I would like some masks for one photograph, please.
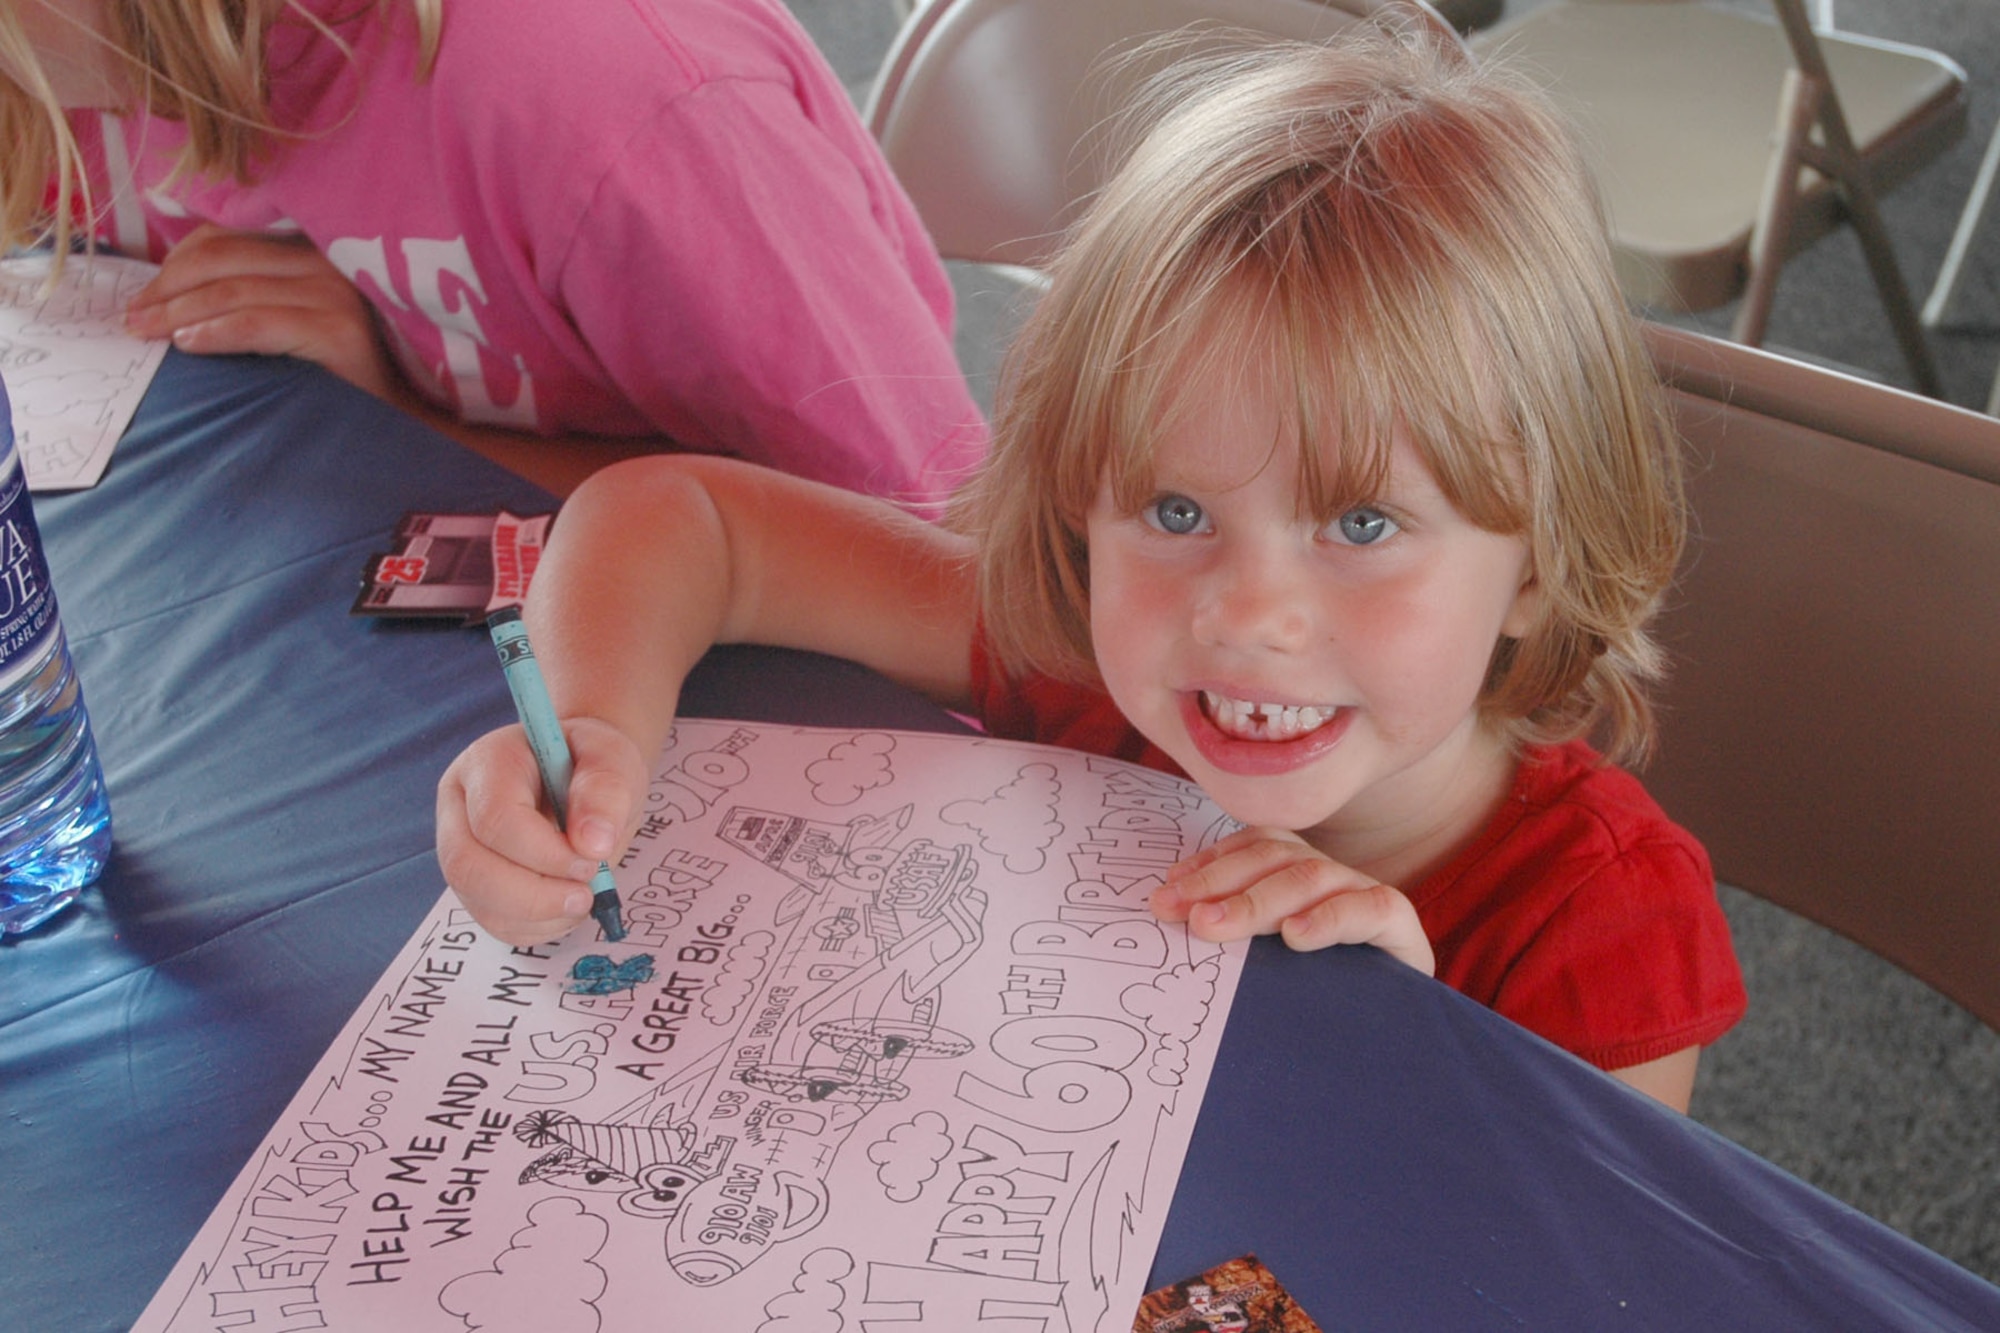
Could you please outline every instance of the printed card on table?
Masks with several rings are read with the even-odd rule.
[[[361,587],[351,608],[351,613],[401,619],[445,620],[476,625],[500,607],[523,602],[554,518],[550,513],[522,516],[503,511],[479,513],[441,513],[414,511],[404,514],[392,536],[393,550],[372,555],[362,569]]]
[[[365,1330],[834,1329],[1037,1327],[1082,1331],[1130,1329],[1245,956],[1155,921],[1145,903],[1162,870],[1235,827],[1189,783],[1111,760],[981,738],[682,721],[655,774],[646,822],[617,870],[630,935],[614,945],[586,926],[556,946],[512,950],[479,931],[448,891],[360,1008],[205,1225],[136,1327],[143,1332],[294,1327]]]
[[[1321,1329],[1255,1255],[1246,1255],[1148,1294],[1142,1302],[1130,1333],[1322,1333]]]

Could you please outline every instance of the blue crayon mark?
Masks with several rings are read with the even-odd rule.
[[[571,967],[572,981],[564,988],[573,994],[602,996],[635,989],[651,980],[655,971],[653,954],[636,954],[619,962],[601,953],[581,956]]]

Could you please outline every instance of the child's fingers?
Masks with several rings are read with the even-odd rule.
[[[639,749],[626,734],[607,723],[588,717],[572,719],[564,725],[574,764],[568,803],[568,839],[577,853],[593,861],[614,861],[622,852],[630,831],[638,824],[639,804],[648,776]]]
[[[1186,914],[1189,927],[1199,938],[1222,941],[1278,932],[1286,921],[1330,897],[1373,887],[1373,880],[1305,848],[1302,854],[1285,855],[1282,847],[1260,846],[1254,853],[1257,872],[1243,878],[1236,890],[1191,903]],[[1247,848],[1237,859],[1247,860],[1254,854]]]
[[[438,797],[440,850],[445,851],[445,833],[463,830],[466,848],[476,847],[545,878],[576,881],[579,887],[594,873],[598,859],[582,855],[556,825],[542,794],[539,772],[519,725],[494,731],[476,741],[455,759],[440,780]],[[466,878],[458,865],[444,865],[448,880]],[[466,871],[485,868],[479,864],[465,867]]]
[[[1282,921],[1280,930],[1288,946],[1300,950],[1313,950],[1337,944],[1371,944],[1429,976],[1435,973],[1434,953],[1411,901],[1394,887],[1378,884],[1336,892]]]
[[[447,877],[446,882],[487,934],[509,945],[545,945],[561,939],[590,917],[590,891],[571,881],[551,881],[484,852],[492,863],[491,869]]]
[[[234,233],[208,226],[197,230],[171,252],[159,275],[132,300],[125,314],[127,331],[141,337],[170,337],[181,351],[206,355],[237,354],[290,355],[316,363],[377,396],[388,397],[393,377],[376,337],[373,318],[360,291],[305,239]]]
[[[387,397],[391,386],[388,370],[366,317],[356,320],[343,312],[281,304],[237,306],[210,317],[201,317],[174,324],[167,333],[176,348],[193,355],[234,355],[291,356],[314,363],[378,397]]]
[[[1254,828],[1240,831],[1174,868],[1154,899],[1154,911],[1166,920],[1185,920],[1196,937],[1222,942],[1268,933],[1281,933],[1290,947],[1306,951],[1336,944],[1373,944],[1428,975],[1434,972],[1434,955],[1413,906],[1401,892],[1321,854],[1287,830]]]
[[[1327,860],[1291,832],[1272,828],[1244,828],[1169,869],[1165,883],[1150,897],[1154,912],[1166,920],[1185,920],[1193,906],[1238,894],[1282,867],[1303,858]]]
[[[331,270],[326,274],[287,276],[252,274],[230,274],[165,295],[143,306],[135,303],[126,309],[126,330],[138,337],[167,337],[177,331],[241,310],[352,312],[358,316],[364,308],[356,291],[351,298],[339,285],[346,281]]]
[[[143,311],[220,280],[242,276],[293,278],[328,273],[338,276],[338,270],[304,237],[237,232],[206,223],[178,243],[164,259],[159,273],[131,299],[129,311]]]
[[[444,877],[482,927],[510,944],[538,944],[563,936],[588,914],[592,899],[587,883],[600,861],[614,858],[636,817],[645,774],[636,746],[618,730],[593,719],[572,719],[565,728],[574,759],[567,806],[574,836],[566,836],[548,812],[538,767],[518,724],[484,735],[458,757],[440,779],[437,801],[437,852]]]
[[[506,943],[517,945],[541,944],[561,937],[588,914],[591,898],[586,886],[572,879],[547,877],[498,855],[472,835],[462,790],[448,783],[439,784],[437,851],[446,881],[481,926]]]
[[[1168,868],[1164,877],[1169,884],[1180,881],[1220,859],[1240,849],[1275,837],[1292,838],[1297,837],[1282,830],[1265,827],[1244,827]]]

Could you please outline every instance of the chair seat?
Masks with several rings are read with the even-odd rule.
[[[1630,300],[1657,308],[1699,311],[1741,295],[1749,245],[1772,150],[1782,78],[1794,61],[1783,33],[1774,20],[1687,3],[1549,5],[1471,39],[1474,50],[1506,59],[1544,83],[1575,117],[1603,194],[1621,283]],[[1936,53],[1850,34],[1827,32],[1818,38],[1855,142],[1878,197],[1965,132],[1964,70]],[[1828,181],[1808,169],[1804,173],[1788,253],[1796,253],[1839,223],[1839,203]]]

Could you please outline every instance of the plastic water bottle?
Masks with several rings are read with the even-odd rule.
[[[111,846],[111,818],[106,790],[80,687],[72,666],[31,505],[26,475],[16,450],[9,403],[0,385],[0,936],[27,931],[60,911],[101,874]]]

